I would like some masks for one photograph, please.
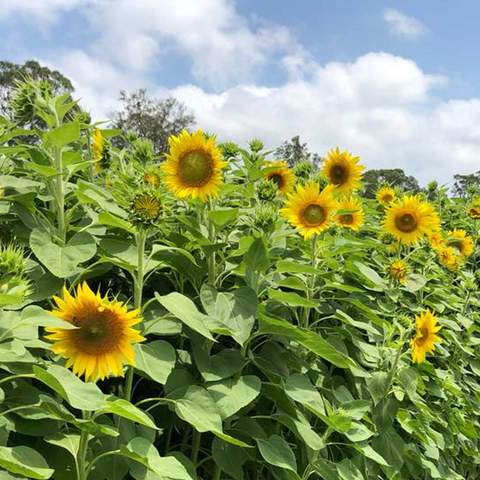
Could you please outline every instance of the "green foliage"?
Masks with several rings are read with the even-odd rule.
[[[462,228],[474,239],[476,250],[455,273],[439,265],[436,252],[427,241],[397,250],[391,238],[380,233],[384,210],[375,200],[364,198],[366,224],[358,233],[334,226],[311,242],[303,239],[279,214],[285,200],[277,190],[259,203],[259,192],[271,188],[263,182],[264,161],[270,154],[257,139],[246,149],[228,143],[222,147],[228,163],[220,196],[207,202],[174,199],[161,179],[156,147],[141,137],[127,135],[120,149],[114,140],[119,130],[100,130],[109,145],[109,162],[98,172],[92,153],[93,124],[71,113],[77,104],[67,96],[50,94],[33,102],[35,116],[43,121],[41,128],[18,128],[7,119],[1,119],[0,146],[10,168],[1,176],[0,221],[8,238],[0,249],[0,472],[1,479],[146,480],[281,480],[285,479],[366,480],[478,479],[480,472],[480,404],[478,222],[467,215],[468,200],[448,198],[440,186],[431,184],[424,193],[441,213],[443,230]],[[85,280],[93,290],[125,304],[129,311],[140,309],[138,328],[146,340],[134,345],[135,367],[124,365],[124,377],[110,376],[94,384],[76,376],[46,336],[53,329],[76,331],[84,318],[52,316],[53,296],[62,297],[64,285],[71,293]],[[410,343],[415,330],[415,316],[429,308],[439,318],[441,341],[423,364],[413,364]],[[162,204],[159,215],[148,219],[139,215],[133,200],[146,193]],[[405,283],[394,282],[388,275],[389,265],[398,257],[409,264]],[[397,179],[408,192],[417,184],[397,170],[393,177],[377,174],[374,181]],[[296,163],[299,181],[316,175],[311,163]],[[19,293],[14,278],[28,286]],[[374,189],[367,173],[367,188]]]

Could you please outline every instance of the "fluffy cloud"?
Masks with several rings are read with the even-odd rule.
[[[409,39],[414,39],[426,33],[427,31],[426,27],[418,20],[412,17],[410,17],[395,9],[386,9],[384,12],[384,20],[388,25],[391,33]]]
[[[36,22],[40,21],[42,27],[47,26],[56,20],[61,13],[89,3],[89,0],[0,0],[0,19],[9,17],[16,14],[22,15],[26,18]]]
[[[442,77],[426,74],[412,61],[384,53],[369,53],[350,63],[333,62],[323,66],[319,65],[308,79],[290,81],[278,87],[268,88],[256,85],[240,85],[212,95],[195,85],[181,86],[170,92],[193,108],[199,125],[210,131],[217,131],[221,138],[245,142],[254,136],[264,139],[269,146],[274,146],[299,133],[314,151],[324,154],[332,145],[347,148],[360,155],[369,168],[389,168],[399,166],[425,183],[434,178],[446,182],[450,181],[453,174],[471,172],[477,169],[480,152],[480,99],[442,101],[436,100],[435,91],[447,81]]]

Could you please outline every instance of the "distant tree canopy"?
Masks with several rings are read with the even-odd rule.
[[[464,175],[458,174],[454,175],[454,179],[455,181],[452,190],[454,196],[466,198],[465,197],[480,195],[480,171],[476,172],[471,174]]]
[[[376,192],[381,185],[387,183],[390,185],[412,193],[419,192],[420,188],[417,180],[412,176],[407,176],[402,169],[374,169],[366,171],[364,175],[363,180],[365,187],[365,193],[368,198],[374,198]]]
[[[6,61],[0,61],[0,114],[8,116],[10,112],[9,105],[13,92],[18,82],[27,79],[47,81],[50,84],[53,94],[72,93],[74,89],[72,82],[60,72],[55,70],[51,70],[47,67],[42,66],[36,60],[28,60],[22,65]]]
[[[319,154],[310,152],[306,143],[300,143],[300,138],[298,135],[293,137],[290,141],[286,141],[279,147],[275,151],[275,157],[286,161],[291,167],[300,162],[305,161],[310,161],[317,166],[319,165],[321,160]]]
[[[173,134],[178,134],[184,129],[189,129],[194,125],[195,119],[184,104],[174,98],[158,99],[147,96],[146,89],[140,89],[131,93],[121,91],[120,94],[121,109],[112,114],[112,119],[114,127],[141,137],[147,138],[153,142],[155,153],[159,154],[168,151],[168,138]]]

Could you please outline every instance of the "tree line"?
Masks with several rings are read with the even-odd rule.
[[[170,135],[177,134],[184,129],[192,129],[195,124],[195,117],[185,104],[172,97],[160,99],[150,97],[144,88],[131,92],[121,91],[119,95],[119,108],[111,113],[111,127],[119,129],[125,134],[114,139],[120,148],[124,142],[139,138],[148,139],[155,154],[160,157],[168,148],[168,139]],[[20,127],[25,126],[32,117],[25,109],[30,92],[28,88],[17,90],[19,83],[27,79],[37,81],[41,88],[47,89],[56,94],[63,93],[73,95],[74,91],[73,82],[60,72],[41,65],[36,60],[29,60],[22,64],[17,64],[7,61],[0,61],[0,114],[10,118]],[[371,169],[365,172],[364,178],[365,196],[373,198],[379,186],[385,184],[411,192],[418,192],[422,190],[417,180],[399,168],[391,169]],[[319,154],[310,151],[307,144],[302,142],[299,136],[295,136],[275,149],[274,154],[276,158],[285,160],[292,167],[301,162],[310,162],[317,170],[322,160]],[[469,197],[480,195],[480,170],[470,174],[454,174],[454,183],[451,190],[454,197]],[[427,193],[439,188],[436,182],[432,182],[424,189]],[[77,107],[77,113],[83,113],[90,122],[88,114]]]

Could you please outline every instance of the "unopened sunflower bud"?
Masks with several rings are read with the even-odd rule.
[[[278,186],[274,181],[265,179],[260,182],[257,187],[257,195],[260,200],[266,202],[272,201],[276,198],[278,190]]]

